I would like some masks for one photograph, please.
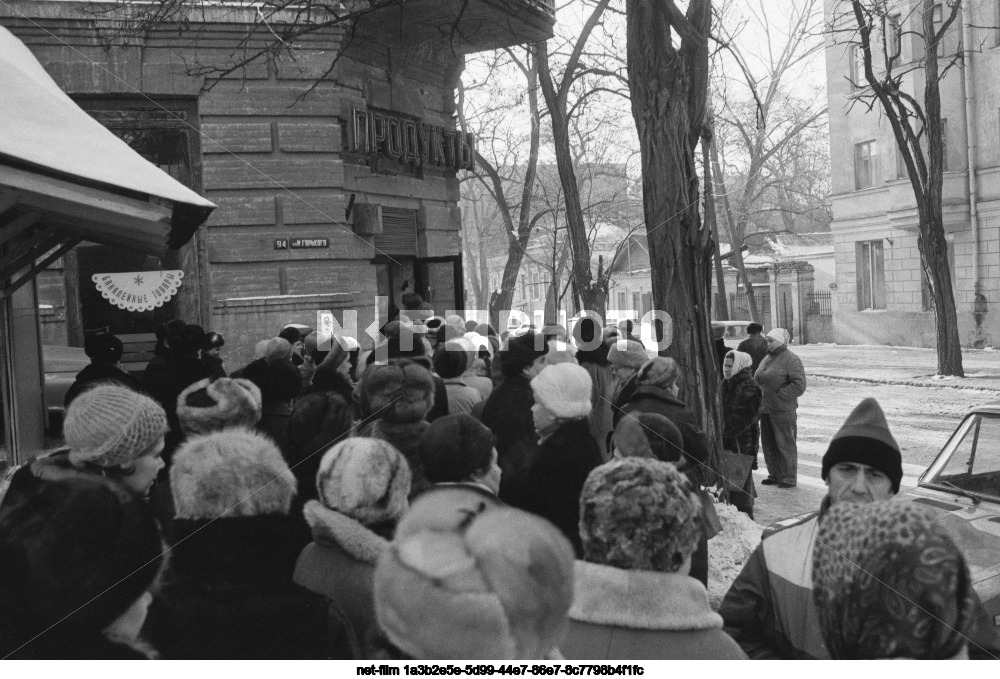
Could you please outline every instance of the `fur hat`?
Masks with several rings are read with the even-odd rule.
[[[610,364],[621,367],[629,367],[637,369],[649,360],[648,352],[640,342],[633,340],[616,340],[610,343],[608,351],[607,359]]]
[[[701,533],[701,505],[688,480],[671,464],[647,458],[632,457],[609,462],[594,469],[585,481],[580,500],[580,529],[585,561],[630,570],[676,572],[694,551]]]
[[[67,411],[63,428],[66,444],[70,448],[69,459],[75,465],[91,464],[103,467],[111,467],[130,463],[156,443],[168,430],[166,415],[160,404],[145,395],[119,385],[104,384],[88,389],[75,398]]]
[[[676,425],[663,415],[656,413],[630,412],[624,414],[613,433],[613,444],[621,457],[639,457],[657,459],[663,462],[677,463],[684,454],[682,434]]]
[[[564,635],[573,594],[573,549],[564,536],[545,520],[506,506],[484,492],[463,485],[434,488],[418,498],[398,526],[392,546],[380,557],[374,578],[374,599],[378,622],[390,641],[405,653],[417,659],[542,659],[558,646]]]
[[[435,390],[435,384],[431,373],[421,365],[405,359],[400,359],[388,365],[372,365],[367,368],[358,387],[358,395],[363,413],[372,419],[380,419],[396,423],[416,422],[424,419],[433,407]]]
[[[232,428],[224,431],[189,438],[174,454],[169,474],[176,519],[201,520],[274,514],[287,514],[296,491],[296,481],[275,444],[266,436],[244,428]]]
[[[524,369],[529,367],[538,358],[545,355],[549,350],[549,346],[542,336],[530,330],[519,336],[510,337],[506,347],[502,353],[502,369],[504,376],[510,377],[520,374]]]
[[[339,442],[323,455],[316,480],[319,501],[325,506],[355,519],[365,525],[374,525],[397,520],[409,506],[407,500],[411,484],[410,466],[397,449],[381,439],[356,437]]]
[[[438,375],[445,379],[460,377],[465,371],[469,364],[469,355],[468,346],[458,340],[452,340],[438,346],[433,355],[434,368]]]
[[[827,451],[823,456],[821,477],[826,480],[832,467],[841,462],[852,462],[866,465],[883,472],[891,480],[893,493],[898,493],[903,473],[900,447],[890,432],[884,413],[876,399],[870,397],[861,401],[850,414],[842,426],[833,437]]]
[[[98,334],[87,335],[84,339],[84,352],[93,362],[100,363],[115,363],[119,361],[123,354],[123,343],[119,338],[109,333],[102,333]]]
[[[221,378],[213,382],[207,378],[192,384],[182,391],[177,400],[177,415],[182,431],[187,435],[202,434],[234,426],[253,427],[261,419],[262,399],[260,389],[250,379],[236,378]]]
[[[451,314],[446,317],[445,322],[449,325],[453,326],[458,328],[463,335],[465,331],[465,321],[460,315],[456,314]]]
[[[264,358],[252,362],[244,368],[243,377],[255,384],[260,390],[262,401],[265,405],[275,403],[287,403],[296,397],[302,389],[302,379],[298,370],[289,360],[272,358]]]
[[[425,476],[431,483],[462,482],[489,467],[494,446],[494,439],[492,431],[473,416],[466,414],[453,414],[437,418],[420,437],[419,452]]]
[[[293,352],[292,345],[287,339],[280,337],[275,337],[266,341],[262,357],[269,359],[291,361],[291,357]]]
[[[585,369],[574,363],[560,363],[546,367],[530,382],[535,401],[543,406],[556,417],[562,419],[578,419],[588,417],[592,408],[591,399],[592,381],[590,375]]]
[[[669,389],[677,382],[679,375],[679,366],[673,358],[657,356],[647,361],[639,370],[636,377],[637,386],[653,387],[663,389]]]

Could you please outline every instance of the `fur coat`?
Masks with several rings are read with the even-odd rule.
[[[721,387],[721,398],[723,414],[723,445],[726,449],[748,455],[756,456],[758,447],[759,431],[758,425],[762,406],[762,391],[753,379],[752,368],[746,368],[730,378],[723,380]]]
[[[309,590],[326,597],[333,614],[345,621],[351,650],[350,659],[362,659],[370,656],[365,649],[371,634],[378,632],[373,599],[373,576],[378,556],[388,548],[389,541],[350,517],[328,508],[314,500],[307,503],[304,509],[304,517],[312,530],[314,541],[305,547],[298,559],[293,578],[296,583]]]
[[[566,638],[559,648],[566,659],[628,659],[647,660],[746,659],[740,647],[723,631],[723,619],[710,608],[706,589],[700,582],[686,575],[648,571],[627,570],[577,560],[575,567],[574,602],[569,613],[570,622]]]

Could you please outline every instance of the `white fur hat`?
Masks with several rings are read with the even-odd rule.
[[[398,519],[408,507],[408,497],[411,487],[411,473],[409,464],[399,451],[388,442],[377,438],[353,437],[339,442],[324,454],[318,470],[316,483],[320,502],[327,507],[355,519],[366,526]]]
[[[259,388],[251,380],[240,378],[221,378],[213,382],[207,378],[192,384],[180,393],[177,400],[176,412],[182,430],[186,435],[203,434],[233,426],[253,427],[260,420],[262,412],[262,396]]]
[[[563,419],[578,419],[588,417],[592,407],[591,400],[592,380],[587,370],[575,363],[560,363],[545,367],[531,382],[535,400],[542,405],[556,417]]]

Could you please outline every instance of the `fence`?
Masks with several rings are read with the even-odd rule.
[[[832,316],[831,292],[816,292],[808,294],[804,297],[804,308],[807,316]]]
[[[752,320],[750,315],[749,304],[745,293],[729,293],[729,306],[730,318],[733,320]],[[755,290],[755,298],[758,310],[762,317],[770,317],[770,297],[765,287],[763,291]]]

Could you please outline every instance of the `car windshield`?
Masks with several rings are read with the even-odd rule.
[[[959,495],[966,494],[996,499],[1000,499],[1000,415],[988,413],[975,413],[966,418],[922,479],[922,485],[932,485],[937,489]]]

